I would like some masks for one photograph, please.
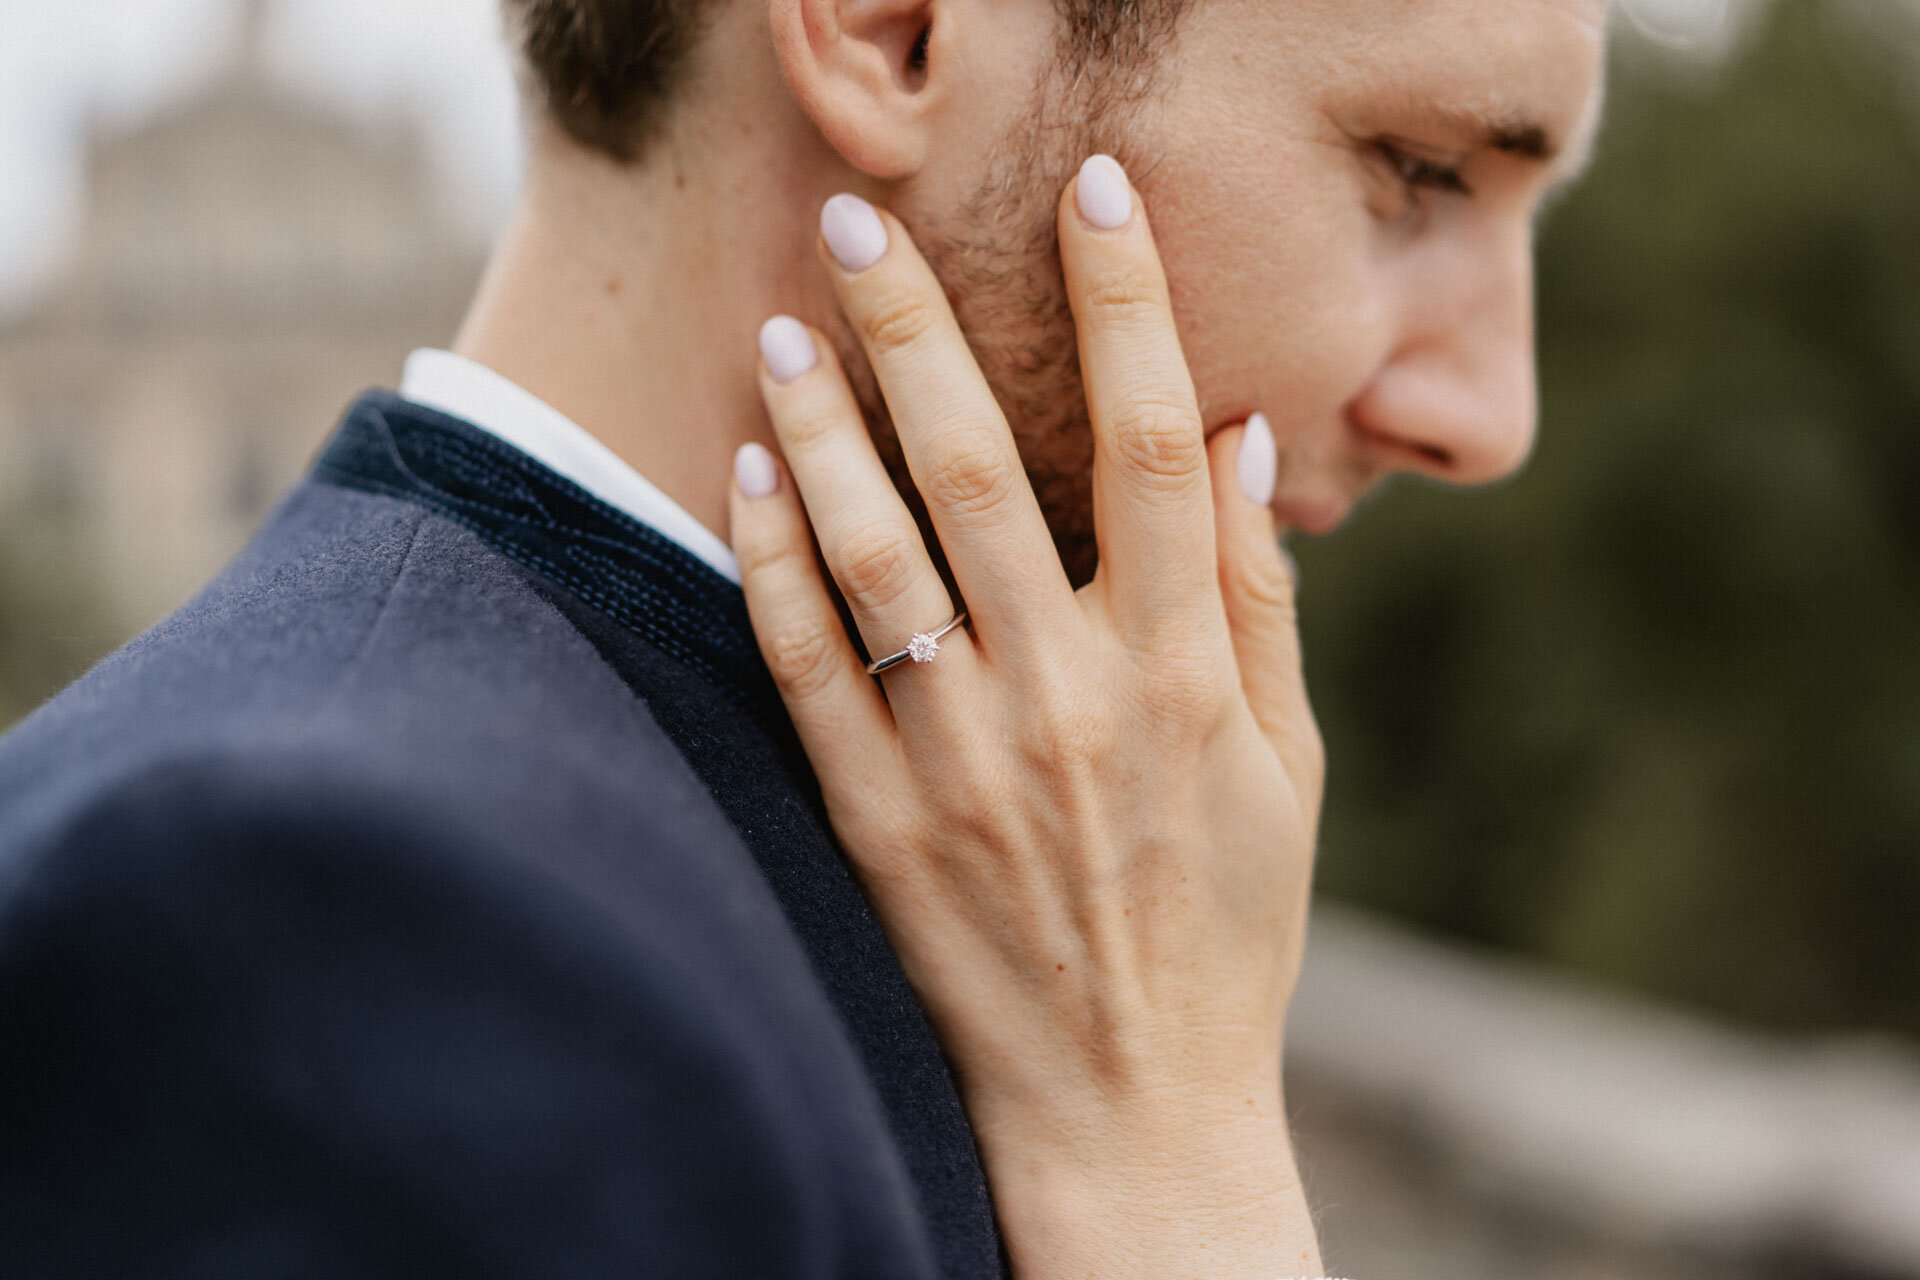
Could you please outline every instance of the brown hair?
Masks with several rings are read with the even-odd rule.
[[[503,0],[529,74],[550,115],[572,139],[621,161],[632,161],[664,115],[687,57],[702,33],[704,20],[715,0]],[[1066,63],[1073,70],[1106,65],[1137,70],[1148,62],[1189,0],[1057,0],[1067,24]]]

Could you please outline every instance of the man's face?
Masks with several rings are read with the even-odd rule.
[[[1054,245],[1055,202],[1085,154],[1106,149],[1128,166],[1152,216],[1208,432],[1265,411],[1282,448],[1275,510],[1282,524],[1316,535],[1330,531],[1385,475],[1406,470],[1465,485],[1506,477],[1529,455],[1535,428],[1531,226],[1542,198],[1577,168],[1597,121],[1604,45],[1605,0],[1195,0],[1148,94],[1100,100],[1052,75],[1032,101],[1009,101],[995,143],[928,173],[896,205],[947,285],[988,378],[1000,393],[1074,582],[1092,576],[1091,440]],[[898,460],[869,381],[864,391],[885,453]]]

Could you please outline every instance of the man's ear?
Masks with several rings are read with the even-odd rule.
[[[789,89],[830,144],[856,169],[881,180],[897,180],[916,173],[925,162],[933,113],[946,79],[931,72],[940,51],[939,17],[948,0],[769,0],[773,46]]]

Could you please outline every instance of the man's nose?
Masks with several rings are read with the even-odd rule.
[[[1530,455],[1537,432],[1538,396],[1535,362],[1532,245],[1529,235],[1501,247],[1499,254],[1458,254],[1439,258],[1412,281],[1398,345],[1355,406],[1354,423],[1392,469],[1417,471],[1452,484],[1475,485],[1501,480],[1518,470]]]

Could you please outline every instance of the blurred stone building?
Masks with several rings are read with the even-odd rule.
[[[409,348],[449,341],[479,271],[483,249],[444,201],[419,142],[403,127],[372,133],[280,91],[263,69],[260,6],[253,4],[228,67],[193,95],[125,132],[89,139],[85,203],[68,258],[39,299],[0,327],[0,513],[11,527],[55,528],[123,633],[143,627],[176,607],[233,552],[306,462],[349,400],[366,385],[392,385]]]

